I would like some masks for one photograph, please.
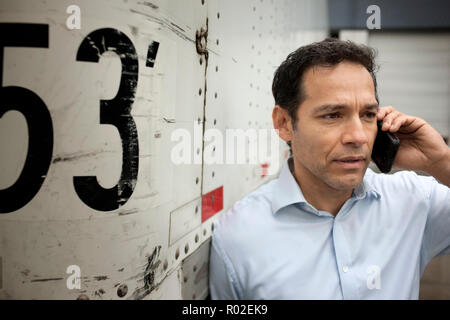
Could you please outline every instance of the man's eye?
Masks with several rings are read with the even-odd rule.
[[[364,116],[370,119],[371,119],[375,118],[377,114],[373,112],[369,112],[364,115]]]
[[[327,114],[322,116],[322,118],[327,119],[335,119],[339,118],[340,114],[338,113],[330,113],[332,114]]]

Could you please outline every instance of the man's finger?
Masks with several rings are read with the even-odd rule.
[[[389,130],[389,129],[392,125],[395,119],[401,116],[402,115],[401,113],[397,111],[393,111],[385,116],[383,120],[382,130],[384,131]]]
[[[393,112],[395,109],[391,106],[386,106],[381,108],[380,108],[377,113],[377,120],[381,120],[389,113]]]
[[[401,114],[401,115],[394,119],[394,120],[391,125],[389,129],[390,132],[394,132],[393,133],[398,131],[402,125],[406,124],[408,119],[408,116]]]

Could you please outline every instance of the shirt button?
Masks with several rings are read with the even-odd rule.
[[[344,265],[343,268],[343,272],[346,273],[348,272],[348,266]]]

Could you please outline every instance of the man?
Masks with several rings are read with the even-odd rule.
[[[276,105],[273,111],[273,123],[281,138],[292,146],[292,156],[285,164],[278,178],[264,185],[238,202],[220,218],[214,229],[210,260],[210,290],[212,299],[418,299],[421,275],[429,261],[436,256],[450,253],[450,150],[438,132],[422,119],[400,113],[390,106],[379,108],[376,87],[374,55],[370,48],[334,39],[327,39],[301,48],[289,55],[276,72],[273,83],[273,89]],[[402,142],[393,165],[400,168],[425,172],[431,176],[420,176],[412,171],[403,171],[391,175],[377,174],[368,168],[377,131],[377,120],[383,120],[382,130],[396,133]]]

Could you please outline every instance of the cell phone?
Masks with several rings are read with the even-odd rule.
[[[375,140],[372,152],[372,159],[382,173],[387,173],[391,171],[398,149],[400,145],[400,141],[398,137],[394,134],[388,131],[382,131],[382,120],[377,121],[378,132]]]

